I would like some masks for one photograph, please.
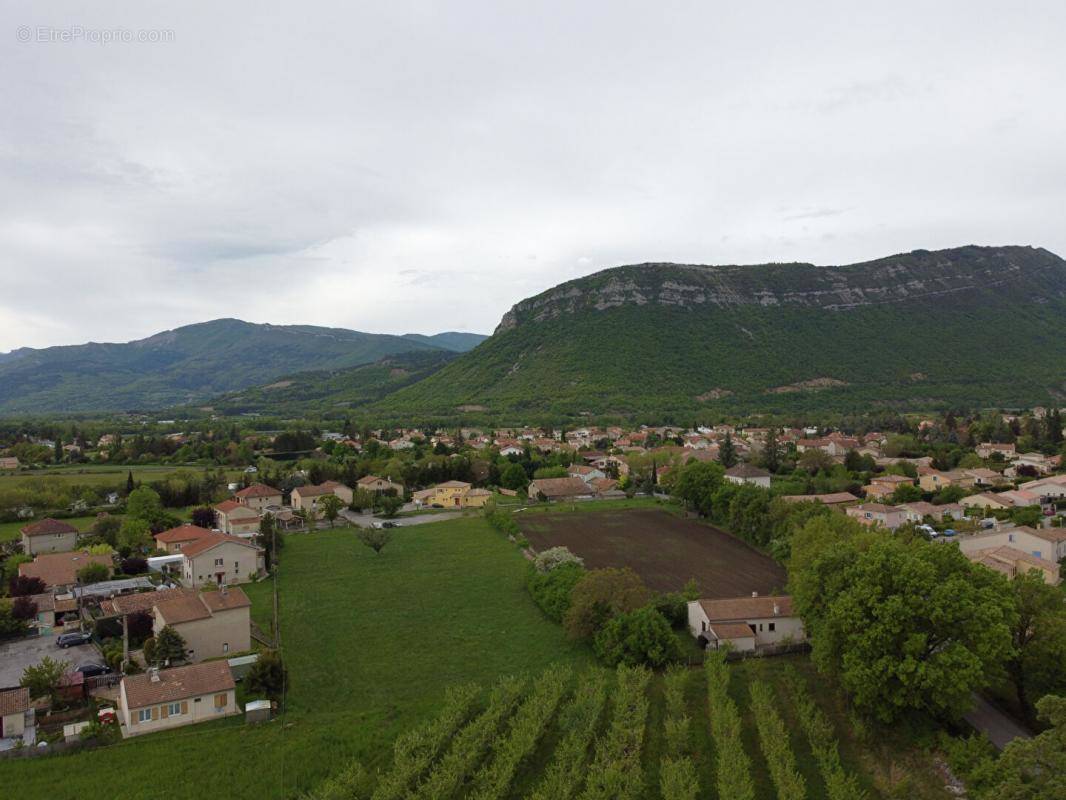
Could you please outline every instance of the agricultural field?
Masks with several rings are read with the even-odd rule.
[[[397,530],[380,556],[360,544],[350,528],[286,536],[279,578],[282,651],[290,672],[288,710],[281,721],[249,728],[237,717],[139,738],[96,750],[39,759],[0,760],[0,786],[17,786],[20,800],[113,796],[200,800],[206,786],[228,798],[287,799],[318,788],[356,759],[371,773],[381,800],[393,779],[416,796],[555,798],[561,785],[580,798],[626,797],[614,782],[618,776],[643,799],[684,797],[660,790],[664,773],[695,775],[700,797],[717,797],[719,745],[710,725],[707,672],[699,665],[683,670],[680,706],[662,674],[620,676],[597,666],[587,647],[567,641],[560,627],[545,619],[524,590],[526,563],[517,548],[475,516]],[[944,798],[928,758],[906,740],[853,725],[843,703],[803,656],[730,665],[728,691],[738,710],[743,751],[754,765],[765,763],[750,695],[752,682],[766,683],[788,732],[789,746],[813,800],[828,798],[823,770],[799,723],[795,675],[832,728],[844,774],[853,776],[877,800],[905,784],[913,800]],[[257,624],[270,628],[271,581],[246,586]],[[752,769],[753,800],[775,800],[774,786],[763,769]],[[421,742],[394,761],[393,743]],[[674,734],[679,714],[688,720],[681,745]],[[188,781],[189,764],[195,762],[198,780]]]
[[[604,510],[570,514],[542,514],[531,511],[516,516],[523,534],[537,550],[563,545],[584,559],[587,568],[631,567],[649,587],[658,591],[680,591],[689,579],[695,579],[703,596],[713,598],[745,595],[755,591],[763,594],[784,591],[787,575],[781,565],[737,538],[704,523],[651,508],[627,511]]]
[[[128,474],[132,470],[135,481],[148,483],[167,479],[180,472],[202,472],[208,468],[201,465],[178,466],[170,465],[152,465],[132,466],[109,464],[85,464],[49,467],[37,470],[0,473],[0,489],[30,485],[42,481],[63,485],[124,488]],[[226,470],[230,480],[238,480],[241,470]]]

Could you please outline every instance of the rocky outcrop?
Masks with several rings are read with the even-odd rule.
[[[803,263],[744,266],[717,266],[652,263],[618,267],[562,284],[514,306],[502,319],[496,333],[582,311],[601,312],[620,307],[654,305],[697,310],[752,305],[767,307],[793,307],[842,312],[882,304],[963,302],[976,295],[1021,295],[1034,302],[1066,294],[1066,262],[1044,249],[1027,247],[967,247],[934,252],[921,250],[864,263],[842,266],[818,266]]]

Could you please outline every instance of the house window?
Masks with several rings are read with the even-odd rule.
[[[224,642],[223,645],[223,650],[224,654],[229,652],[229,647],[228,642]]]
[[[768,631],[770,632],[774,632],[776,628],[776,623],[770,622],[772,623],[768,623]]]
[[[181,706],[180,702],[178,703],[169,703],[167,707],[168,716],[175,716],[180,715],[181,711]]]
[[[220,558],[216,558],[214,562],[215,566],[223,566],[224,562],[224,559]]]
[[[143,708],[138,711],[138,722],[143,723],[147,722],[151,720],[151,708]]]

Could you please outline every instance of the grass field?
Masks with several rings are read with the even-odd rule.
[[[583,558],[588,568],[630,567],[640,575],[649,587],[658,591],[680,591],[689,579],[695,578],[703,597],[733,597],[757,592],[764,594],[784,590],[786,575],[780,564],[736,538],[705,524],[652,508],[628,511],[605,510],[579,514],[541,514],[532,512],[516,515],[522,532],[537,550],[563,545]]]
[[[282,648],[291,676],[288,712],[280,721],[248,729],[237,717],[149,736],[101,749],[39,759],[0,760],[0,786],[17,787],[20,800],[60,800],[110,796],[199,800],[204,794],[260,800],[293,798],[357,757],[373,771],[389,766],[391,742],[396,735],[434,714],[448,685],[474,680],[487,687],[503,674],[536,674],[551,663],[569,663],[580,676],[594,663],[588,648],[568,642],[559,627],[544,618],[523,589],[524,561],[517,549],[477,517],[399,529],[380,556],[360,544],[350,529],[287,536],[280,575]],[[745,745],[755,765],[762,762],[748,708],[746,682],[758,674],[783,694],[782,668],[791,662],[802,672],[812,693],[836,724],[846,767],[861,772],[873,800],[889,797],[886,788],[907,779],[907,796],[919,800],[942,797],[927,760],[895,739],[856,735],[838,695],[812,671],[808,659],[798,657],[737,664],[731,691],[744,715]],[[714,749],[707,723],[707,693],[701,669],[694,668],[687,687],[691,725],[691,751],[697,763],[702,796],[714,797]],[[658,798],[658,768],[664,750],[662,680],[657,676],[650,686],[651,708],[642,763],[648,798]],[[518,798],[538,779],[562,733],[553,725],[515,784]],[[247,585],[257,623],[270,627],[270,582]],[[809,753],[798,739],[794,746],[800,769],[811,776],[809,798],[825,798]],[[757,778],[757,800],[774,800],[775,794],[766,779]],[[786,697],[779,706],[789,722]]]
[[[209,468],[201,465],[180,466],[170,465],[135,465],[86,464],[49,467],[40,470],[0,473],[0,488],[25,485],[40,481],[87,486],[112,486],[124,489],[129,471],[133,472],[135,481],[146,482],[165,480],[180,472],[201,472]],[[230,480],[236,480],[240,474],[240,470],[227,470]]]

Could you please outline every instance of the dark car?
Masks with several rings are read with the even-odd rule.
[[[59,635],[56,641],[57,646],[63,648],[87,644],[91,641],[91,634],[84,632],[72,632]]]
[[[92,663],[78,665],[74,671],[82,673],[85,678],[94,677],[108,673],[112,670],[103,665]]]

